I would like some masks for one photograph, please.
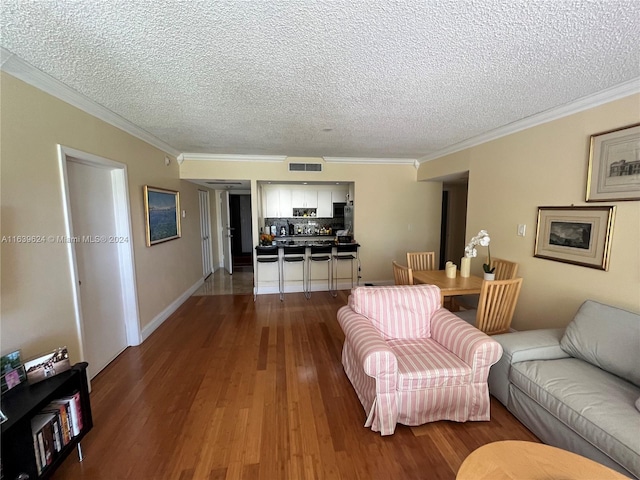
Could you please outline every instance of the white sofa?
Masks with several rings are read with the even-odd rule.
[[[543,442],[583,455],[633,478],[640,478],[640,315],[592,301],[586,301],[579,309],[571,323],[564,329],[534,330],[497,335],[492,337],[502,345],[504,353],[500,361],[492,367],[489,376],[489,389],[493,395]]]

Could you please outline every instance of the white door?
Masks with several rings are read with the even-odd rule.
[[[118,231],[116,213],[115,191],[112,174],[113,169],[88,165],[68,159],[67,164],[67,173],[73,244],[75,251],[82,321],[82,331],[84,358],[88,363],[89,378],[93,378],[99,372],[127,347],[127,335],[124,316],[125,308],[122,291],[123,283],[121,278],[119,248],[118,243],[109,241]]]
[[[210,236],[211,232],[209,199],[209,192],[205,191],[199,190],[200,215],[201,235],[202,258],[203,268],[203,275],[206,279],[212,272],[212,256]]]
[[[223,191],[221,195],[221,207],[222,227],[221,238],[223,249],[223,255],[224,259],[223,261],[225,270],[230,274],[233,274],[232,266],[233,262],[232,261],[231,246],[232,230],[230,224],[229,191]]]

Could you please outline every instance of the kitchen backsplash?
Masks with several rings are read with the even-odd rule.
[[[281,230],[284,226],[286,232],[285,235],[290,235],[289,230],[289,225],[293,225],[293,229],[294,235],[312,235],[327,234],[329,228],[335,236],[336,230],[345,228],[340,219],[330,218],[298,218],[266,218],[263,228],[263,232],[268,233],[268,227],[275,225],[276,229],[277,235],[281,235]]]

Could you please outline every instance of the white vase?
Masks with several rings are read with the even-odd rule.
[[[460,276],[463,277],[469,277],[470,275],[470,260],[472,260],[468,257],[462,257],[461,259],[460,272]]]
[[[484,280],[488,280],[491,281],[495,280],[495,273],[488,273],[484,272]]]

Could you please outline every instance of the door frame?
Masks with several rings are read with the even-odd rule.
[[[65,224],[65,233],[67,238],[73,238],[73,227],[71,211],[71,203],[67,170],[67,162],[72,161],[96,168],[110,169],[112,179],[116,229],[115,236],[128,238],[129,242],[118,242],[119,270],[123,301],[126,336],[128,346],[140,345],[142,338],[140,328],[135,269],[128,186],[127,165],[92,154],[58,144],[59,171],[62,183],[63,207],[63,213]],[[74,242],[69,241],[67,245],[69,264],[74,302],[74,308],[77,332],[79,340],[81,360],[85,361],[83,323],[79,285],[79,279]]]
[[[231,243],[231,239],[232,231],[230,223],[229,191],[227,190],[222,191],[220,196],[221,200],[221,243],[223,259],[223,267],[231,276],[233,273],[233,263]]]
[[[211,242],[211,226],[210,203],[210,196],[209,191],[198,189],[199,198],[201,237],[201,242],[203,261],[202,259],[203,267],[203,277],[206,278],[213,272],[213,254]],[[207,229],[208,235],[206,239],[203,236],[204,230]],[[208,249],[208,255],[206,255],[204,249]],[[208,258],[208,262],[205,266],[206,258]]]

